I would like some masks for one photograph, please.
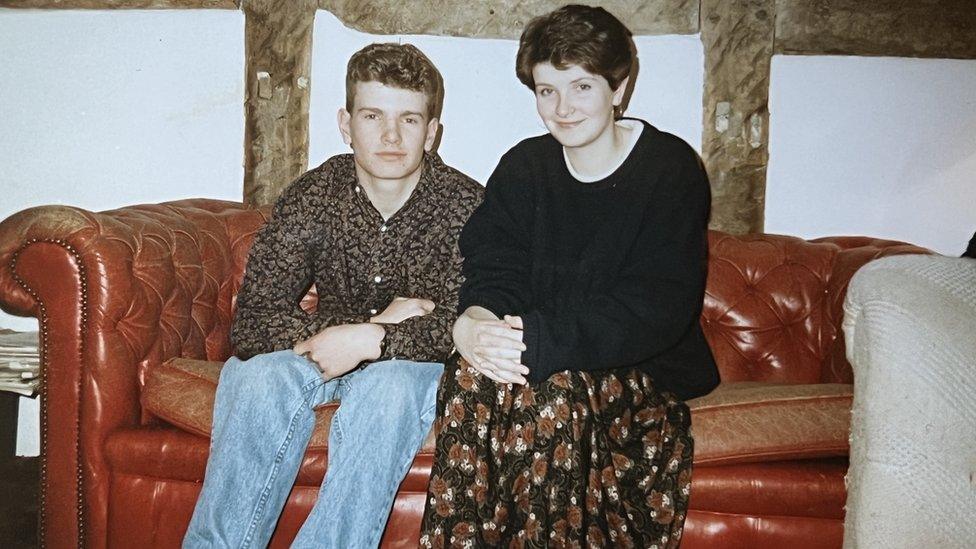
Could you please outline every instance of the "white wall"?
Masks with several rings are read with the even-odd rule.
[[[0,10],[0,49],[2,53],[0,86],[0,219],[26,207],[43,204],[68,204],[94,210],[198,196],[241,201],[243,173],[243,15],[238,11],[216,10],[98,11]],[[28,330],[32,321],[0,315],[0,326]]]
[[[130,204],[196,197],[241,200],[243,173],[243,14],[238,11],[217,10],[99,11],[33,11],[0,9],[0,219],[26,207],[44,204],[68,204],[98,211]],[[23,407],[18,454],[37,454],[36,402]],[[37,329],[36,321],[0,313],[0,326],[24,331]]]
[[[960,255],[976,228],[976,61],[896,58],[775,56],[772,61],[770,100],[770,156],[766,200],[766,231],[809,237],[832,235],[868,235],[912,242],[949,255]]]
[[[439,151],[446,162],[484,183],[502,154],[522,138],[547,132],[536,114],[533,96],[516,78],[514,69],[517,40],[474,39],[417,35],[380,36],[361,33],[346,27],[331,13],[319,10],[316,15],[313,39],[310,112],[310,165],[316,166],[332,155],[350,150],[342,143],[336,124],[336,111],[345,104],[344,80],[347,61],[353,52],[374,41],[409,41],[427,54],[442,73],[445,83],[445,97],[442,119],[444,134]],[[644,118],[661,129],[677,134],[700,151],[703,77],[703,48],[699,36],[664,36],[660,37],[639,37],[635,39],[641,64],[635,93],[626,114]]]

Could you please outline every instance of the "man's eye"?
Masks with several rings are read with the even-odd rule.
[[[418,120],[414,117],[408,117],[404,119],[406,123],[410,124],[414,124],[418,123]]]
[[[365,115],[364,113],[364,118],[368,120],[374,120],[379,119],[377,115],[373,113],[366,113]]]

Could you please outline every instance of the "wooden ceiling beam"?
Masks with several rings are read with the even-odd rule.
[[[422,2],[404,2],[400,0],[319,0],[318,7],[334,14],[347,25],[360,31],[373,34],[421,34],[486,38],[517,39],[529,19],[566,5],[566,0],[442,0]],[[609,0],[598,3],[619,18],[637,35],[697,34],[699,26],[699,0]]]
[[[882,56],[932,58],[976,59],[976,4],[971,0],[916,0],[912,1],[890,0],[776,0],[775,54]]]
[[[0,7],[18,9],[87,9],[96,10],[121,9],[240,9],[239,0],[0,0]]]

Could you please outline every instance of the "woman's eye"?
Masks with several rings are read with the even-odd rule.
[[[543,97],[551,95],[554,91],[550,88],[541,88],[538,92],[537,91],[538,95],[543,96]]]
[[[590,90],[592,86],[589,84],[585,83],[581,83],[580,85],[579,83],[579,89],[582,91],[586,91]]]

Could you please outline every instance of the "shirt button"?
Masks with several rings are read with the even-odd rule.
[[[387,224],[386,226],[385,224],[381,226],[380,229],[381,232],[386,232],[388,229]]]
[[[376,283],[380,283],[382,280],[382,276],[378,275],[376,275],[373,279],[374,282]]]
[[[373,315],[377,314],[377,309],[370,309],[369,312]]]
[[[361,188],[359,186],[355,187],[355,189],[356,194],[361,192]]]

